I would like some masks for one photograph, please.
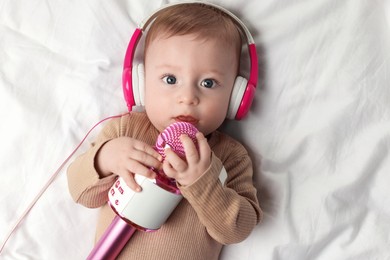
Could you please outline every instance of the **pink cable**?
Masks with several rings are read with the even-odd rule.
[[[7,235],[5,240],[2,244],[0,248],[0,254],[2,253],[5,246],[12,235],[34,206],[47,189],[53,182],[67,162],[68,162],[81,146],[92,131],[99,125],[105,121],[111,119],[117,118],[122,116],[126,114],[122,114],[120,115],[112,116],[102,119],[91,128],[80,142],[67,158],[64,161],[59,167],[52,175],[45,185],[42,188],[21,216],[16,222],[15,224]]]

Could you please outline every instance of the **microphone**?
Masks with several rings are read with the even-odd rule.
[[[185,153],[184,148],[180,140],[180,136],[185,133],[192,141],[198,150],[196,135],[198,131],[192,124],[185,122],[176,122],[167,127],[158,137],[154,148],[165,160],[165,149],[169,147],[182,159],[185,160]],[[169,178],[165,174],[161,169],[160,171],[154,170],[157,174],[156,181],[157,185],[167,190],[180,195],[180,190],[177,188],[175,179]]]
[[[157,231],[170,215],[182,199],[181,193],[176,184],[175,180],[166,176],[163,171],[152,168],[156,173],[156,179],[152,180],[140,175],[135,174],[134,178],[142,188],[142,192],[135,192],[126,185],[122,178],[119,177],[109,191],[108,196],[109,200],[109,204],[116,214],[115,218],[95,246],[86,260],[114,259],[117,257],[135,232],[137,230],[148,232]],[[169,147],[181,158],[185,160],[185,155],[184,148],[179,138],[182,134],[186,134],[194,143],[198,149],[196,134],[199,131],[192,124],[185,122],[177,122],[170,125],[158,136],[154,149],[165,159],[165,149]]]

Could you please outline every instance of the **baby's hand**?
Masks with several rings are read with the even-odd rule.
[[[128,186],[135,191],[141,191],[141,187],[134,181],[134,173],[150,178],[155,178],[156,176],[151,167],[158,169],[162,169],[162,156],[149,145],[141,141],[128,137],[119,137],[108,142],[102,146],[97,155],[95,165],[99,173],[105,176],[111,174],[115,174],[123,178],[123,179]]]
[[[163,165],[163,170],[166,175],[171,178],[174,178],[180,185],[185,186],[191,185],[193,183],[210,167],[211,159],[211,149],[208,144],[207,140],[201,132],[197,132],[196,136],[198,143],[199,153],[195,145],[189,137],[185,134],[179,137],[182,143],[184,148],[186,157],[186,161],[182,159],[172,151],[169,147],[165,152],[166,156]]]

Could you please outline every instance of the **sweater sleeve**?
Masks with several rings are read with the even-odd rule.
[[[218,157],[213,153],[212,156],[212,163],[209,169],[192,185],[180,188],[183,195],[189,202],[195,210],[200,220],[207,230],[210,235],[217,241],[224,244],[238,243],[247,238],[255,226],[260,221],[262,213],[257,200],[256,191],[252,179],[253,172],[252,163],[249,156],[243,146],[237,144],[231,145],[231,143],[220,148],[224,151],[230,150],[229,155],[224,158],[224,165]],[[220,182],[219,175],[224,166],[228,175],[225,186]]]
[[[98,152],[103,145],[110,140],[119,136],[120,135],[119,131],[120,119],[113,119],[107,124],[99,134],[97,139],[85,153],[77,157],[70,165],[67,170],[68,186],[72,198],[77,202],[87,207],[94,208],[100,207],[106,203],[108,199],[107,192],[113,184],[116,176],[112,175],[105,177],[100,176],[95,167],[95,158]]]

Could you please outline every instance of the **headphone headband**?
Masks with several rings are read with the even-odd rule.
[[[158,9],[138,25],[138,28],[142,30],[143,31],[145,31],[151,22],[158,16],[160,12],[171,7],[186,4],[204,4],[204,5],[213,7],[221,11],[228,16],[233,19],[236,24],[245,35],[247,40],[248,45],[250,44],[254,44],[254,40],[250,32],[243,22],[235,15],[233,13],[226,9],[222,7],[212,3],[207,3],[200,1],[182,1],[184,2],[175,3],[171,3],[163,6]]]
[[[186,1],[182,2],[168,4],[158,9],[143,21],[139,25],[133,34],[127,49],[124,61],[123,74],[123,89],[126,101],[130,112],[132,109],[133,105],[137,104],[134,99],[132,79],[134,76],[132,70],[133,65],[132,65],[137,44],[143,33],[161,12],[174,6],[189,4],[203,4],[207,6],[210,6],[220,11],[230,17],[235,23],[241,32],[245,36],[248,47],[250,62],[250,74],[245,91],[242,98],[237,112],[234,118],[239,119],[243,118],[247,113],[253,100],[258,78],[258,61],[255,43],[253,38],[250,32],[243,22],[238,17],[228,10],[222,7],[212,3],[208,3],[201,1]]]

